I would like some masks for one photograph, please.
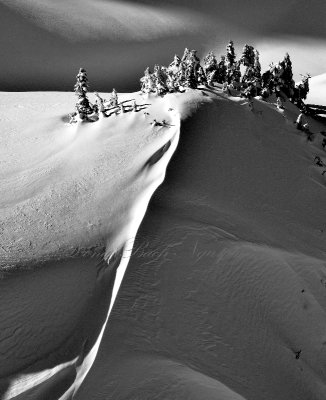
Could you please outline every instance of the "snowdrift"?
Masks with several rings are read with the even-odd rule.
[[[142,97],[137,93],[121,95],[123,100],[134,99],[148,107],[145,111],[116,116],[93,123],[70,126],[61,117],[70,110],[74,100],[71,93],[2,93],[0,104],[4,129],[1,138],[1,235],[0,258],[2,268],[0,362],[1,394],[3,399],[75,399],[79,400],[176,399],[289,400],[323,399],[325,391],[326,335],[325,195],[326,179],[313,161],[316,154],[325,160],[319,131],[326,129],[318,121],[308,121],[315,136],[312,143],[293,124],[299,110],[287,102],[284,111],[277,110],[274,104],[255,100],[252,112],[244,99],[225,95],[220,89],[202,89],[163,97]],[[168,126],[154,125],[153,119],[168,121]],[[125,278],[116,297],[125,270]]]
[[[289,400],[323,399],[325,395],[326,329],[325,206],[325,184],[320,169],[313,164],[313,158],[318,153],[323,159],[318,132],[322,127],[313,121],[308,121],[316,134],[314,142],[310,144],[292,123],[299,111],[288,102],[283,113],[272,104],[255,101],[253,113],[249,111],[244,101],[208,91],[192,116],[183,114],[180,143],[168,167],[166,179],[154,195],[139,231],[125,278],[93,367],[77,395],[77,400],[96,399],[220,399]]]
[[[310,89],[309,94],[308,92],[306,103],[310,104],[314,104],[326,106],[326,73],[316,76],[312,77],[309,83]]]
[[[71,93],[2,93],[0,103],[2,125],[0,158],[1,162],[0,209],[1,234],[0,251],[1,281],[0,304],[1,331],[0,336],[0,398],[7,399],[18,396],[45,399],[70,398],[93,363],[101,337],[131,253],[134,239],[152,193],[163,180],[167,164],[177,145],[179,134],[180,117],[169,101],[170,97],[155,100],[135,94],[121,95],[119,100],[126,101],[126,113],[91,123],[68,124],[66,114],[72,109],[75,99]],[[127,102],[134,99],[142,106],[137,113],[128,111]],[[154,117],[166,120],[167,125],[153,125]]]

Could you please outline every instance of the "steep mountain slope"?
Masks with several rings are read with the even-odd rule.
[[[138,93],[120,95],[121,100],[135,99],[144,109],[86,124],[68,125],[64,116],[71,108],[75,99],[68,93],[2,93],[0,100],[1,119],[4,127],[1,135],[0,260],[3,273],[0,295],[0,317],[2,324],[0,343],[0,392],[3,399],[151,400],[156,399],[323,400],[325,391],[326,335],[325,192],[326,178],[313,160],[317,154],[325,161],[319,131],[326,129],[320,122],[308,120],[315,139],[311,142],[293,125],[299,111],[288,102],[282,112],[275,107],[273,98],[267,103],[255,99],[253,112],[239,95],[228,96],[220,88],[190,91],[184,94],[143,97]],[[153,120],[167,120],[167,125],[154,125]],[[117,292],[128,263],[127,271],[117,299]]]
[[[166,166],[178,143],[180,118],[169,97],[152,99],[135,94],[120,95],[120,101],[125,101],[125,113],[91,123],[67,124],[67,113],[72,110],[75,99],[71,93],[0,93],[0,118],[2,126],[0,152],[1,167],[0,176],[0,265],[1,269],[0,292],[0,398],[7,399],[19,395],[26,399],[27,391],[39,385],[32,398],[57,398],[67,391],[72,394],[74,380],[77,387],[92,364],[101,336],[127,264],[137,230],[153,192],[164,178]],[[154,117],[166,120],[168,125],[153,125]],[[131,111],[131,99],[137,99],[138,112]]]
[[[76,396],[77,400],[132,399],[246,399],[254,400],[323,399],[325,394],[326,332],[325,195],[326,182],[321,168],[314,165],[313,160],[317,153],[324,159],[320,144],[321,136],[316,133],[324,127],[313,121],[308,121],[316,135],[313,143],[308,142],[303,134],[295,129],[293,122],[298,113],[297,109],[287,102],[285,112],[278,111],[273,104],[255,101],[254,112],[250,112],[244,100],[206,91],[210,101],[200,105],[192,115],[183,115],[180,143],[169,165],[165,181],[154,195],[140,228],[126,275],[92,370]]]

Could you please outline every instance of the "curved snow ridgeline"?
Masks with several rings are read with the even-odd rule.
[[[272,103],[255,100],[252,112],[238,93],[228,96],[217,87],[157,97],[125,93],[123,100],[133,99],[147,107],[137,113],[129,112],[93,123],[69,125],[61,118],[74,104],[74,95],[65,93],[1,93],[0,116],[3,129],[0,140],[1,265],[3,273],[0,294],[0,392],[3,399],[148,400],[184,399],[281,400],[324,400],[325,386],[326,340],[325,187],[326,179],[313,161],[316,155],[324,158],[319,131],[326,129],[321,123],[309,119],[310,130],[316,133],[312,143],[293,125],[299,110],[287,102],[282,112]],[[154,119],[158,122],[165,120],[168,124],[152,124]]]
[[[92,123],[68,125],[64,112],[72,108],[74,97],[66,93],[1,93],[1,118],[4,128],[1,135],[1,233],[0,258],[2,274],[0,316],[1,320],[0,355],[1,399],[9,399],[21,394],[22,398],[70,398],[87,373],[93,362],[131,253],[135,236],[153,192],[163,181],[167,165],[176,148],[179,137],[180,115],[173,103],[179,103],[169,95],[163,99],[136,94],[121,95],[122,100],[134,99],[144,107],[138,112],[128,112]],[[166,124],[153,124],[154,120],[165,120]]]
[[[178,147],[168,167],[164,182],[154,194],[138,233],[125,277],[93,367],[75,396],[77,400],[131,399],[244,400],[290,400],[324,399],[326,387],[326,316],[325,207],[326,183],[322,168],[313,163],[317,154],[325,162],[326,157],[321,146],[323,136],[318,133],[326,127],[309,118],[309,125],[315,134],[313,142],[308,142],[306,136],[294,127],[298,109],[287,101],[284,112],[277,109],[272,98],[270,103],[255,100],[252,112],[245,101],[237,96],[226,96],[219,90],[206,89],[204,96],[196,102],[198,109],[181,122],[181,135]]]

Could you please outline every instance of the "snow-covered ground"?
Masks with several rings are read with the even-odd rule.
[[[273,104],[255,101],[253,114],[240,98],[228,98],[219,93],[209,93],[209,101],[198,105],[198,110],[181,124],[181,134],[179,146],[170,163],[165,181],[154,195],[139,232],[125,279],[93,368],[76,396],[77,400],[96,399],[221,399],[288,400],[325,399],[326,328],[325,197],[326,180],[321,174],[323,169],[314,165],[313,160],[316,153],[326,160],[320,145],[321,135],[316,135],[314,142],[310,144],[301,132],[297,131],[293,123],[299,111],[287,102],[285,112],[278,111]],[[326,127],[309,120],[312,131],[318,132]]]
[[[314,104],[326,106],[326,73],[320,75],[312,77],[309,82],[309,86],[310,88],[309,93],[308,93],[306,102],[310,104]]]
[[[66,118],[67,112],[72,111],[75,99],[71,93],[1,93],[0,116],[2,127],[0,153],[1,166],[0,259],[2,273],[0,316],[2,323],[0,343],[0,375],[2,383],[2,398],[7,399],[31,387],[58,372],[55,385],[57,394],[73,381],[77,372],[77,383],[91,365],[99,340],[128,261],[134,239],[152,193],[163,180],[167,164],[178,143],[180,118],[171,95],[159,100],[137,94],[120,95],[120,100],[136,99],[140,107],[138,112],[128,111],[124,114],[100,120],[95,123],[80,123],[69,125]],[[153,126],[154,115],[157,120],[166,119],[167,126]]]
[[[314,161],[316,154],[326,161],[321,145],[323,124],[308,120],[315,137],[312,143],[293,125],[299,111],[288,102],[282,112],[271,102],[255,100],[253,113],[243,99],[226,95],[219,89],[203,89],[176,95],[142,97],[137,93],[120,95],[125,100],[135,98],[144,110],[111,117],[94,123],[70,125],[63,118],[72,108],[74,97],[67,93],[0,93],[1,140],[0,151],[1,171],[0,258],[4,273],[1,282],[0,318],[4,328],[0,332],[0,370],[2,398],[32,399],[123,400],[184,399],[323,400],[326,388],[326,329],[325,198],[326,178]],[[116,268],[124,270],[129,260],[126,275],[108,322],[107,317],[120,281],[113,287]],[[166,127],[151,125],[154,119],[171,123]],[[163,181],[168,163],[165,180],[155,193],[147,210],[148,201],[159,184]]]

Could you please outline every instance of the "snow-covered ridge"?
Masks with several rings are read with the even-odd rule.
[[[1,93],[1,119],[5,121],[1,139],[1,233],[0,260],[3,277],[2,306],[0,310],[2,322],[8,326],[9,337],[2,342],[0,378],[9,384],[2,398],[8,399],[34,387],[54,374],[65,377],[72,368],[76,370],[76,386],[80,384],[93,362],[105,327],[131,254],[135,236],[153,192],[163,180],[167,165],[176,148],[179,136],[180,116],[177,106],[179,102],[169,96],[159,99],[134,93],[121,95],[121,99],[136,98],[138,103],[146,103],[146,110],[140,109],[91,124],[79,123],[70,126],[63,111],[72,100],[71,93]],[[11,316],[20,308],[19,304],[26,304],[18,320]],[[154,124],[154,118],[165,119],[166,125]],[[47,297],[40,303],[40,290]],[[27,352],[22,363],[18,354]],[[38,118],[40,104],[42,108],[42,117]],[[81,271],[77,275],[72,272],[77,268]],[[56,333],[57,327],[66,325]],[[55,340],[48,340],[55,333]],[[34,116],[36,123],[30,123]],[[98,310],[91,312],[95,305]]]
[[[292,62],[288,53],[285,54],[284,59],[276,64],[272,63],[269,69],[262,74],[259,51],[255,50],[253,46],[246,44],[243,49],[241,56],[237,59],[234,44],[232,40],[226,45],[226,55],[222,55],[219,61],[212,50],[201,62],[196,50],[185,48],[182,58],[175,54],[172,62],[167,66],[155,64],[152,73],[149,67],[145,68],[144,75],[140,80],[142,93],[146,94],[153,93],[163,96],[168,93],[183,93],[188,89],[195,89],[203,86],[207,88],[221,83],[225,92],[231,95],[231,88],[240,91],[240,96],[248,99],[250,107],[254,96],[259,96],[265,100],[275,93],[277,100],[277,106],[282,110],[284,101],[289,100],[303,111],[313,113],[312,109],[306,109],[304,102],[309,91],[309,81],[311,77],[309,73],[302,76],[302,81],[296,84],[293,79]],[[85,122],[96,122],[100,117],[105,118],[125,112],[126,102],[119,102],[116,90],[113,88],[110,99],[104,99],[95,91],[96,101],[93,105],[88,98],[89,84],[87,73],[84,68],[80,68],[76,78],[74,89],[78,99],[75,106],[75,111],[69,114],[69,123],[75,123],[78,119]],[[134,111],[140,110],[134,98],[133,103],[126,106]]]
[[[326,379],[324,367],[325,362],[326,290],[325,224],[326,212],[324,206],[326,179],[321,173],[324,169],[313,162],[316,154],[325,162],[326,157],[321,144],[324,125],[307,117],[314,135],[312,143],[293,123],[298,113],[297,108],[287,100],[282,111],[277,108],[275,96],[269,103],[254,98],[252,112],[246,101],[237,95],[228,96],[220,89],[203,91],[209,100],[197,102],[197,111],[181,122],[181,139],[167,170],[166,178],[155,194],[138,233],[127,272],[94,366],[76,396],[77,400],[86,400],[91,396],[94,400],[113,399],[153,398],[164,400],[168,398],[193,400],[204,399],[289,400],[324,399]]]
[[[113,397],[117,386],[122,399],[162,389],[160,397],[164,400],[166,381],[173,380],[171,396],[194,399],[202,390],[212,397],[224,394],[234,398],[259,398],[263,387],[272,398],[289,399],[292,390],[321,399],[324,376],[320,371],[322,356],[317,357],[324,321],[323,310],[315,304],[324,304],[324,272],[323,201],[310,207],[311,199],[323,198],[325,190],[322,168],[314,164],[316,154],[323,160],[321,124],[308,118],[315,136],[312,143],[293,125],[298,113],[297,108],[287,100],[284,111],[277,108],[275,96],[268,102],[252,98],[253,108],[235,89],[225,93],[221,86],[165,95],[119,94],[122,101],[136,98],[138,104],[147,104],[146,109],[102,118],[95,123],[67,123],[66,112],[74,101],[73,95],[66,93],[1,93],[1,119],[5,121],[1,149],[1,260],[2,266],[25,265],[30,269],[21,274],[3,275],[1,295],[1,319],[6,327],[0,339],[4,354],[0,367],[4,396],[11,397],[28,389],[23,398],[39,399],[56,390],[57,398],[100,399]],[[270,352],[278,353],[272,363],[273,370],[288,371],[291,379],[275,387],[270,382],[268,370]],[[128,261],[131,267],[116,306],[111,309]],[[130,372],[135,352],[140,352],[136,381]],[[301,297],[308,301],[313,310],[309,317],[299,307]],[[167,169],[167,178],[154,196],[149,212],[145,213],[149,199],[164,177]],[[271,309],[271,327],[258,317]],[[302,376],[297,367],[304,359],[304,391],[299,383]],[[278,316],[281,308],[289,310],[286,320]],[[297,336],[292,327],[298,325],[304,334]],[[35,386],[60,366],[53,377]],[[311,326],[318,326],[311,342]],[[141,220],[142,226],[134,245],[134,240]],[[181,122],[182,139],[177,147]],[[256,303],[263,306],[250,313]],[[165,369],[166,365],[174,370],[172,375]]]

